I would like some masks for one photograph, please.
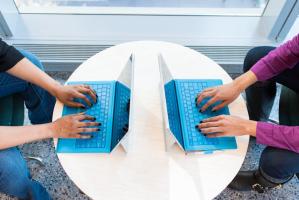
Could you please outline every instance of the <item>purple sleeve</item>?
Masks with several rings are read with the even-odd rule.
[[[295,66],[299,61],[299,34],[296,36],[291,40],[287,42],[273,50],[266,56],[257,62],[251,69],[252,72],[256,75],[258,80],[261,81],[269,79],[277,75],[283,71],[289,68],[289,69]]]
[[[289,126],[277,125],[269,123],[263,122],[258,122],[257,124],[256,137],[258,143],[274,147],[276,147],[293,151],[299,153],[299,126]]]

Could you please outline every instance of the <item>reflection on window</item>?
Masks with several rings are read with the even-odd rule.
[[[246,15],[261,16],[269,0],[15,0],[16,5],[21,13],[49,13],[82,14],[162,14],[203,15]]]

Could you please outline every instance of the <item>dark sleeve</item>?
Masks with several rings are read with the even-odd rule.
[[[6,71],[8,70],[14,66],[21,60],[25,57],[15,48],[14,47],[7,44],[0,38],[0,72]]]

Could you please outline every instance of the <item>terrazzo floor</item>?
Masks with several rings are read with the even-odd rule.
[[[23,145],[20,148],[24,156],[28,155],[41,157],[44,162],[44,166],[41,166],[37,163],[29,159],[28,164],[33,178],[41,182],[48,190],[54,200],[80,200],[89,199],[89,197],[87,196],[78,189],[65,173],[60,164],[54,150],[52,140],[45,140]],[[295,176],[291,181],[284,185],[282,189],[274,189],[262,194],[255,192],[237,192],[227,188],[214,199],[218,200],[228,199],[230,200],[249,199],[253,200],[257,199],[274,200],[292,200],[299,199],[299,181]],[[255,169],[258,165],[258,159],[264,147],[263,145],[259,145],[255,143],[255,139],[252,138],[249,145],[248,152],[242,167],[243,170]],[[69,73],[51,73],[55,78],[62,82],[67,79]],[[272,120],[277,120],[278,99],[276,99],[271,116]],[[0,195],[0,200],[8,200],[15,199],[5,195]],[[25,123],[29,124],[28,118],[26,118]]]

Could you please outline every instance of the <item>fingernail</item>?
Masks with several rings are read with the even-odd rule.
[[[195,103],[197,103],[197,96],[195,99]]]
[[[202,134],[205,136],[207,136],[207,134]]]
[[[87,107],[83,106],[80,106],[80,108],[85,109]]]
[[[203,112],[200,108],[199,112],[202,113]]]
[[[198,129],[199,127],[199,125],[197,125],[194,127]]]
[[[92,117],[94,118],[91,120],[95,121],[96,119],[96,117]]]
[[[102,125],[99,121],[98,125],[101,126]]]
[[[216,110],[212,110],[212,112],[216,112]]]
[[[99,127],[97,130],[98,131],[100,131]]]
[[[203,121],[200,121],[200,123],[203,123]]]

